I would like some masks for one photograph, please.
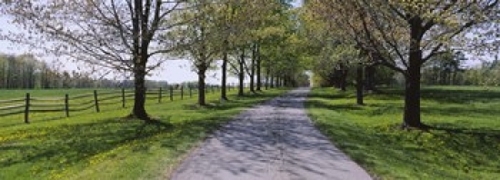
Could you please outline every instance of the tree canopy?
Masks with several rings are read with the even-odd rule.
[[[383,65],[403,74],[406,80],[405,87],[405,110],[403,120],[404,127],[426,127],[420,121],[420,89],[421,67],[434,56],[444,53],[449,49],[484,50],[498,42],[499,22],[499,0],[467,1],[442,1],[438,0],[420,1],[390,0],[373,0],[369,1],[363,0],[350,1],[334,0],[310,0],[305,2],[305,6],[308,10],[310,22],[316,22],[329,36],[333,36],[335,41],[354,45],[358,48],[367,52],[373,62]]]

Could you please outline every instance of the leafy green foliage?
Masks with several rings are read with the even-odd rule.
[[[460,81],[458,83],[466,85],[470,85],[491,86],[499,86],[500,84],[500,60],[498,58],[493,61],[489,62],[483,62],[481,65],[474,67],[466,69],[463,73],[460,73],[458,77]]]
[[[449,50],[441,54],[435,56],[431,58],[427,64],[423,68],[422,74],[423,78],[422,78],[424,83],[430,85],[450,85],[457,84],[458,78],[456,77],[463,73],[464,69],[462,68],[463,64],[467,59],[464,54],[460,51],[454,51]]]
[[[361,63],[361,58],[358,58],[358,52],[353,46],[336,44],[336,45],[329,44],[329,45],[322,48],[321,53],[313,63],[313,70],[315,78],[314,84],[321,86],[333,86],[335,80],[341,78],[338,74],[336,70],[340,70],[340,67],[344,68],[348,71],[350,69],[355,67],[360,61]],[[354,76],[347,76],[350,77],[356,77]]]

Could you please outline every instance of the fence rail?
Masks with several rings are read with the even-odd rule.
[[[134,91],[129,89],[121,89],[102,92],[95,90],[91,93],[82,94],[71,96],[67,93],[62,97],[31,97],[31,93],[26,93],[25,98],[18,98],[14,99],[0,100],[0,117],[9,116],[20,114],[24,114],[24,123],[30,123],[30,113],[40,113],[59,112],[64,113],[66,117],[70,117],[70,112],[75,112],[84,111],[92,109],[96,112],[100,112],[100,105],[106,106],[119,105],[123,108],[134,99]],[[197,93],[197,89],[180,87],[181,88],[167,87],[169,88],[150,89],[146,90],[145,95],[148,100],[152,100],[157,99],[158,104],[167,99],[174,102],[175,99],[182,100],[186,97],[190,98]],[[217,86],[207,86],[205,93],[212,93],[219,92],[221,88]],[[228,91],[236,88],[231,86],[227,86]]]

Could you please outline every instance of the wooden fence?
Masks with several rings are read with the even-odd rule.
[[[66,117],[70,116],[71,112],[85,111],[93,108],[95,112],[101,112],[100,106],[121,105],[122,109],[126,107],[127,103],[133,103],[134,91],[129,89],[121,89],[102,92],[95,90],[91,93],[72,96],[66,94],[61,98],[32,97],[30,93],[26,93],[25,98],[20,98],[4,100],[0,100],[0,117],[20,114],[24,114],[24,122],[29,124],[30,120],[29,118],[30,113],[39,113],[60,112],[65,113]],[[180,100],[193,97],[193,95],[197,93],[197,89],[179,87],[181,88],[167,87],[169,88],[149,89],[146,92],[146,100],[156,100],[159,104],[167,98],[170,101],[174,101],[176,98]],[[219,86],[207,86],[206,93],[213,93],[221,91]],[[227,86],[228,91],[235,88],[231,86]]]

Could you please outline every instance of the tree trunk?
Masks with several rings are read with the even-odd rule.
[[[227,65],[228,61],[227,46],[227,40],[225,40],[224,43],[224,49],[222,63],[222,67],[221,71],[222,75],[221,84],[221,99],[224,100],[228,100],[226,91],[227,77]]]
[[[265,90],[268,90],[269,84],[269,80],[270,76],[269,78],[270,73],[270,69],[268,68],[266,68],[265,83]]]
[[[260,50],[260,46],[258,46],[257,49],[257,58],[256,67],[257,73],[256,71],[256,76],[257,80],[256,78],[257,85],[256,89],[257,91],[261,91],[261,85],[262,87],[261,78],[261,61]]]
[[[342,91],[346,91],[347,82],[347,78],[348,72],[345,65],[341,62],[339,65],[340,69],[340,80],[339,85],[340,83],[340,88]]]
[[[413,19],[410,27],[411,29],[411,37],[409,53],[409,65],[407,71],[406,79],[405,96],[405,102],[403,122],[403,127],[409,127],[424,128],[421,122],[420,111],[420,82],[421,72],[420,72],[422,61],[421,41],[422,33],[421,22],[422,21],[418,18]]]
[[[375,90],[375,84],[374,80],[375,74],[375,66],[373,65],[367,65],[365,69],[365,85],[364,89],[367,91],[371,91]]]
[[[150,120],[150,119],[145,109],[146,94],[145,79],[146,72],[145,71],[145,63],[140,63],[135,65],[134,72],[135,85],[134,100],[134,104],[132,112],[132,116],[142,120]]]
[[[285,87],[288,87],[289,85],[289,81],[288,76],[284,76],[283,79],[282,85]]]
[[[337,69],[334,69],[333,78],[332,77],[333,81],[333,84],[335,88],[340,89],[341,87],[340,78],[341,80],[341,70]]]
[[[456,76],[456,72],[450,72],[450,85],[454,85],[455,83]]]
[[[238,96],[243,96],[244,94],[244,67],[245,53],[244,49],[243,49],[240,56],[239,65],[239,87]]]
[[[404,115],[404,119],[403,126],[406,127],[421,127],[420,114],[420,82],[418,77],[421,71],[417,71],[413,70],[413,72],[409,72],[409,74],[407,78],[406,76],[405,98]],[[416,69],[418,68],[414,68],[412,69]]]
[[[356,90],[357,102],[358,105],[362,105],[364,104],[363,101],[363,67],[361,63],[360,63],[357,68],[356,86]]]
[[[341,71],[340,84],[340,88],[342,91],[346,91],[347,81],[347,70],[342,69]]]
[[[7,69],[5,81],[6,89],[10,89],[11,87],[11,65],[9,61],[8,64],[9,62]]]
[[[205,99],[205,73],[207,68],[205,67],[199,67],[198,74],[198,105],[203,106],[207,105],[206,104]]]
[[[255,43],[252,48],[252,55],[250,71],[250,90],[251,92],[255,92],[255,69],[257,49],[257,45]]]
[[[270,88],[274,88],[275,87],[274,84],[275,86],[274,81],[274,77],[275,76],[271,75],[269,83],[270,87]]]

